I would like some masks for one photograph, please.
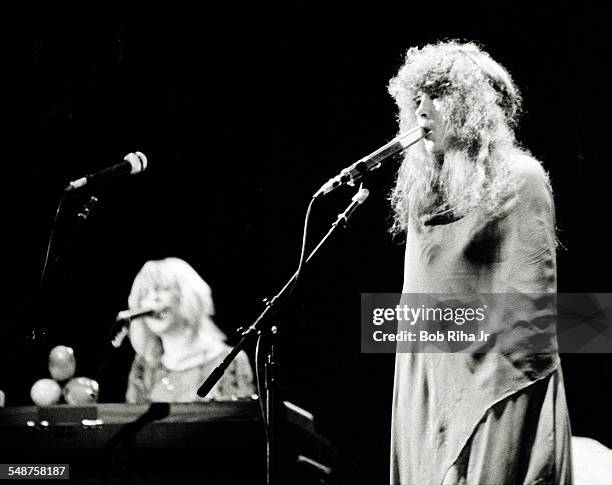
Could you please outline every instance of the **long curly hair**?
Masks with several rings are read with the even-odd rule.
[[[422,141],[406,152],[390,197],[394,211],[393,234],[406,231],[410,219],[418,223],[431,214],[448,213],[461,217],[476,208],[490,217],[499,213],[504,202],[516,187],[509,170],[512,159],[526,152],[517,146],[514,129],[521,111],[521,96],[508,71],[475,44],[450,41],[408,49],[404,62],[397,75],[391,79],[388,89],[399,109],[399,128],[400,134],[417,126],[415,99],[419,93],[425,93],[438,99],[447,136],[444,160],[439,161],[426,151]]]

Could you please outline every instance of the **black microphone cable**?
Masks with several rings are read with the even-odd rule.
[[[57,206],[51,229],[50,235],[48,241],[42,270],[39,282],[40,287],[42,287],[46,273],[53,240],[57,224],[62,203],[67,192],[63,190]]]

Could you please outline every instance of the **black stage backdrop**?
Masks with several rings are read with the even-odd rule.
[[[559,252],[559,292],[609,292],[609,195],[610,161],[604,152],[608,137],[609,97],[605,73],[608,40],[603,12],[584,2],[553,5],[479,2],[451,7],[434,2],[397,8],[379,6],[367,24],[353,22],[342,7],[229,7],[190,12],[174,8],[152,18],[105,12],[84,12],[76,18],[59,12],[31,12],[16,19],[6,42],[4,106],[5,126],[5,285],[0,388],[6,391],[8,405],[29,404],[29,386],[46,373],[46,357],[52,345],[65,344],[75,348],[79,375],[94,376],[101,357],[100,348],[116,312],[124,308],[133,276],[147,259],[177,256],[189,261],[213,288],[219,325],[231,336],[237,327],[250,323],[262,308],[261,299],[275,293],[296,267],[304,212],[311,193],[339,170],[391,139],[396,133],[394,104],[386,91],[387,81],[396,73],[407,47],[446,38],[476,40],[508,68],[523,91],[525,113],[518,136],[550,173],[556,197],[559,237],[564,247]],[[275,319],[281,329],[282,397],[314,412],[319,430],[339,448],[346,482],[384,483],[387,476],[394,355],[360,355],[359,292],[401,292],[403,268],[403,243],[387,234],[391,214],[386,200],[398,162],[386,165],[367,181],[372,196],[352,219],[350,228],[331,241],[304,274],[300,287]],[[610,356],[563,355],[563,363],[574,434],[593,437],[610,446]],[[101,187],[73,192],[64,199],[43,292],[38,283],[57,202],[67,181],[120,161],[126,153],[137,150],[146,153],[150,168],[141,175],[117,179]],[[131,357],[127,348],[114,357],[101,382],[103,401],[122,401]],[[323,233],[353,193],[342,189],[314,206],[311,242]],[[101,200],[84,222],[76,215],[92,194]]]

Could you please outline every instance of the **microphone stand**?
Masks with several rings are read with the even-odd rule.
[[[201,397],[205,397],[212,389],[238,354],[254,337],[268,332],[272,340],[265,358],[265,367],[264,388],[267,399],[265,416],[263,416],[264,424],[267,428],[266,439],[266,485],[275,485],[280,482],[277,473],[276,450],[276,415],[278,396],[276,391],[278,364],[275,360],[275,340],[277,328],[269,325],[266,329],[263,323],[265,316],[273,310],[275,305],[292,286],[298,274],[297,270],[289,279],[277,294],[271,299],[265,299],[265,308],[250,326],[240,332],[241,336],[240,340],[219,365],[214,369],[206,380],[196,392]],[[361,187],[359,192],[354,196],[350,205],[340,214],[320,241],[304,261],[307,264],[339,226],[346,227],[350,217],[360,204],[364,202],[368,195],[367,189]]]
[[[113,357],[118,351],[129,332],[129,328],[132,318],[128,317],[129,318],[121,318],[116,320],[104,340],[103,349],[103,356],[97,369],[96,375],[99,383],[103,377],[103,373]]]
[[[55,278],[59,280],[55,283],[60,285],[65,284],[66,272],[57,274],[60,269],[60,263],[64,263],[68,252],[66,247],[62,247],[63,251],[60,253],[53,245],[57,246],[57,237],[56,235],[60,220],[60,215],[64,199],[67,191],[63,191],[57,204],[47,245],[42,269],[37,290],[33,298],[35,307],[40,308],[45,307],[48,303],[57,300],[50,291],[50,278]],[[40,346],[40,350],[34,350],[35,354],[42,352],[42,348],[48,343],[50,331],[49,326],[30,326],[29,331],[29,335],[25,336],[26,342]],[[91,216],[94,211],[100,206],[100,199],[94,195],[90,195],[86,201],[79,208],[74,219],[78,220],[79,224],[85,224]],[[51,310],[54,314],[59,310],[55,303]],[[74,228],[70,235],[73,236],[75,232]]]
[[[278,331],[277,326],[273,325],[260,336],[261,339],[266,333],[269,340],[269,347],[265,357],[264,372],[265,406],[261,411],[265,411],[264,424],[267,428],[266,435],[266,481],[268,485],[281,482],[277,477],[277,465],[276,440],[278,400],[277,396],[278,382],[278,370],[279,366],[276,360],[275,349],[278,339]]]

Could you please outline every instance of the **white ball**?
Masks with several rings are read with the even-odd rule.
[[[31,388],[30,395],[33,402],[38,406],[50,406],[58,403],[61,396],[61,389],[58,383],[52,379],[44,378],[35,382]]]
[[[73,349],[67,346],[59,345],[52,349],[49,355],[48,368],[53,379],[61,382],[69,379],[74,376],[76,368],[76,362]]]
[[[71,379],[64,387],[63,392],[64,399],[67,403],[73,405],[87,405],[96,403],[99,395],[99,386],[96,380],[84,377],[79,377]]]

